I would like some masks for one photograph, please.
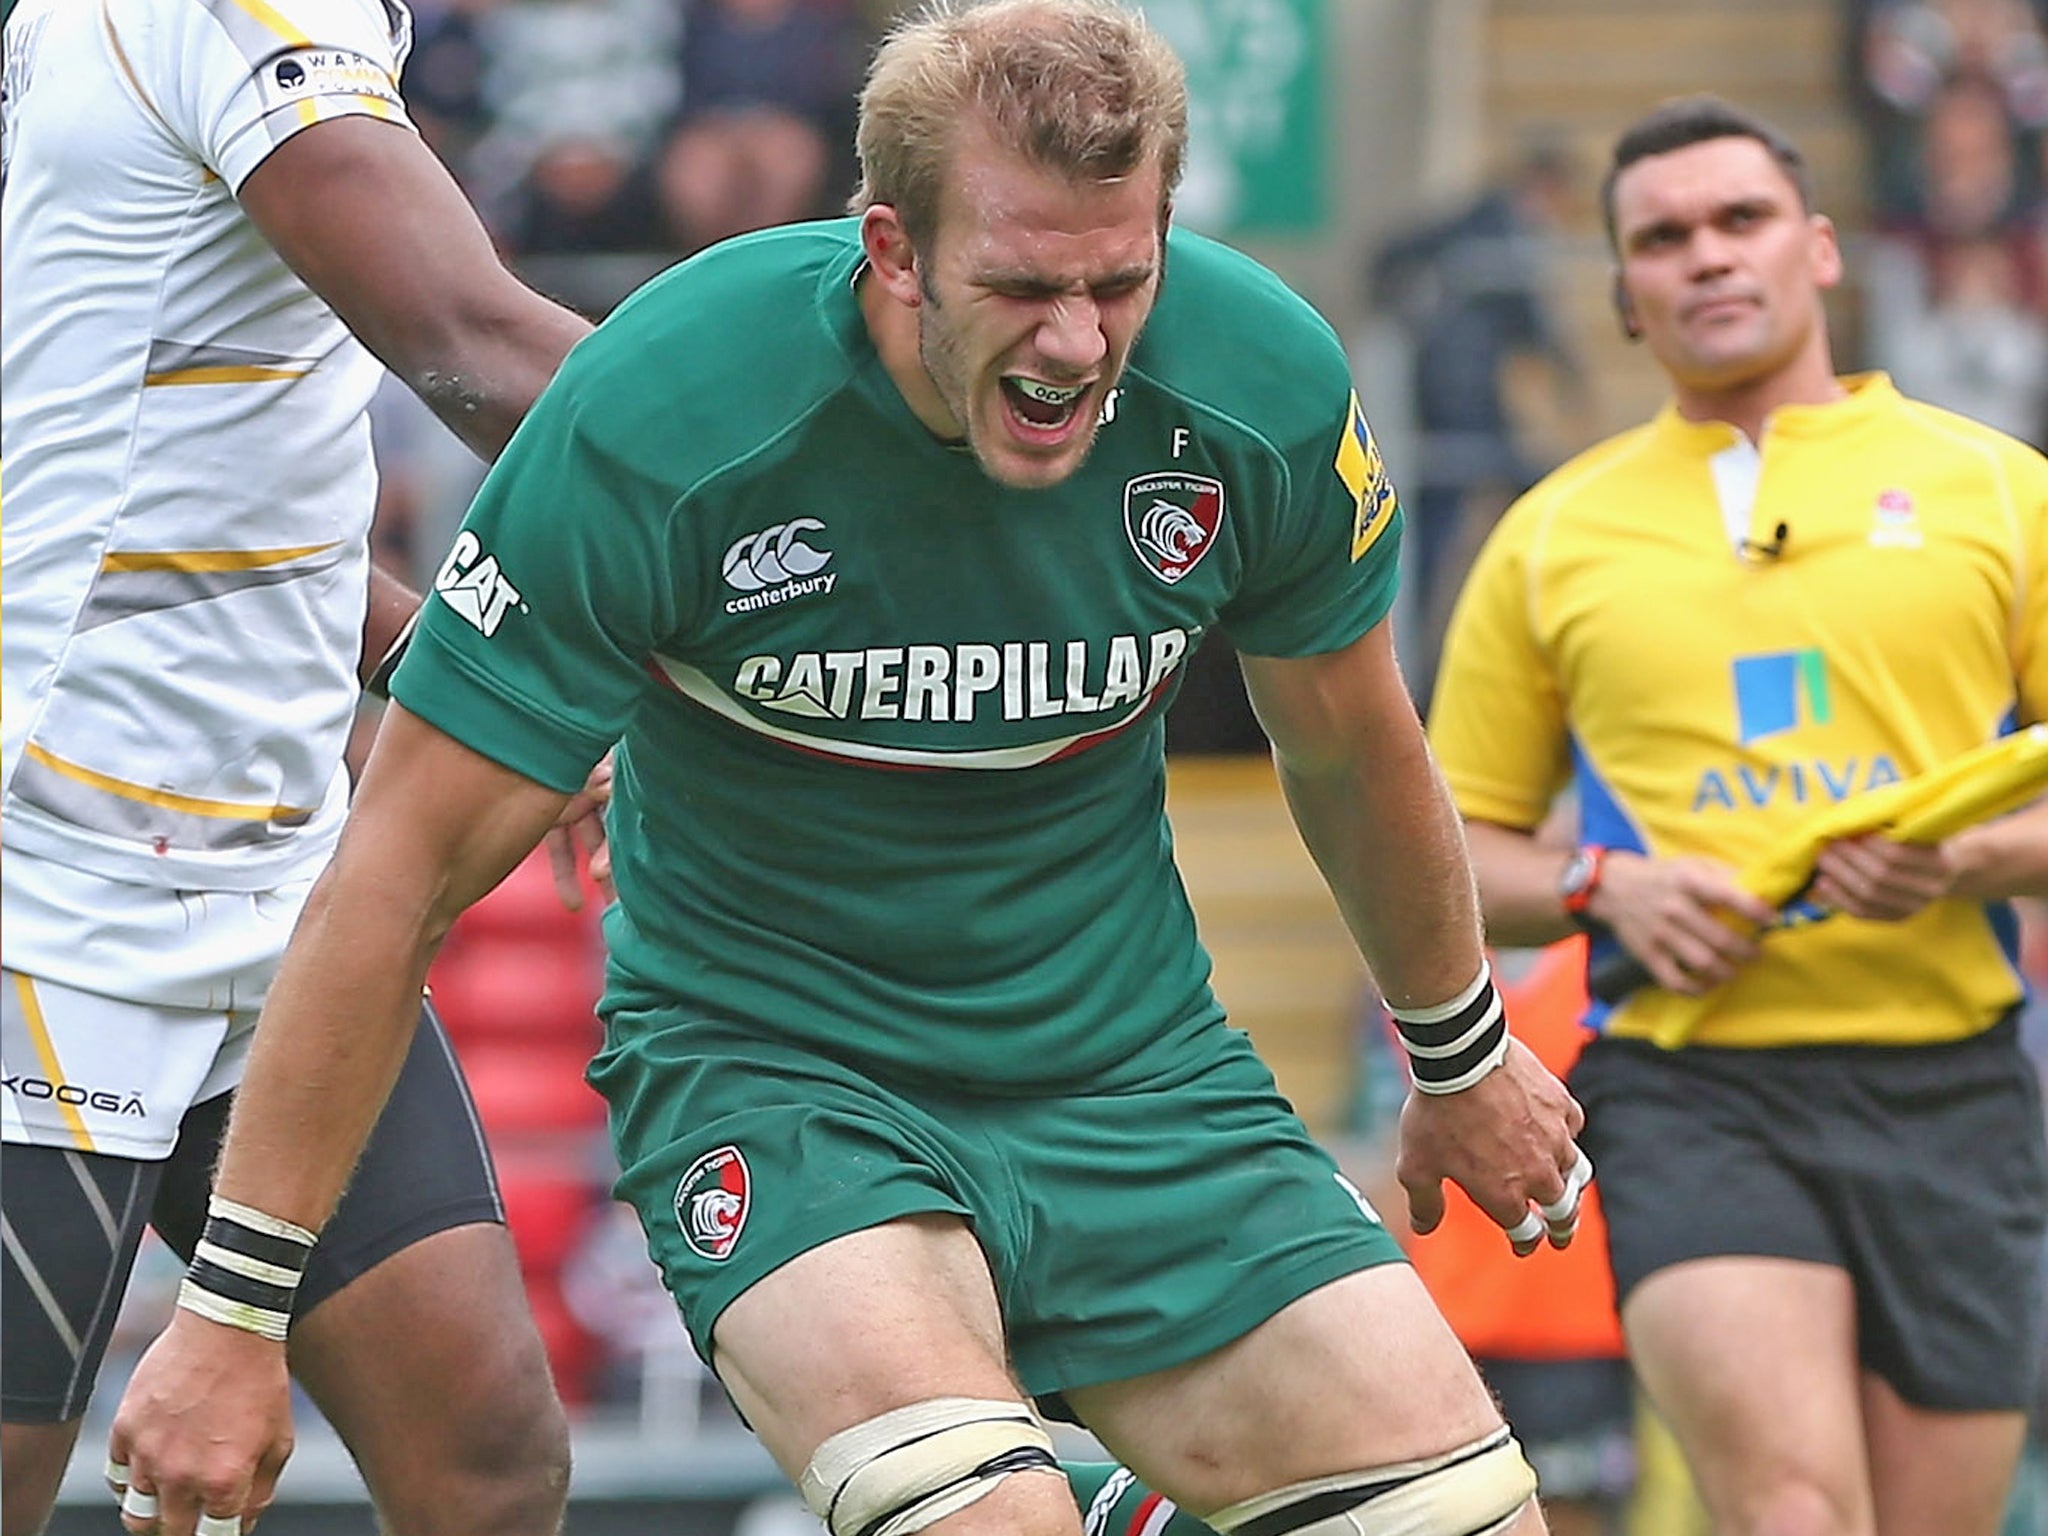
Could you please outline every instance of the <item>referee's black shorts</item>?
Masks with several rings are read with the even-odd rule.
[[[1660,1048],[1642,1040],[1603,1038],[1589,1044],[1570,1077],[1588,1116],[1582,1143],[1598,1167],[1618,1296],[1660,1268],[1705,1256],[1766,1255],[1821,1263],[1847,1270],[1856,1288],[1861,1362],[1916,1406],[1957,1411],[2021,1410],[2032,1404],[2044,1346],[2048,1165],[2040,1082],[2010,1018],[1967,1041],[1918,1047]]]
[[[4,1149],[5,1239],[0,1271],[0,1308],[4,1308],[5,1348],[0,1351],[0,1419],[10,1423],[62,1423],[82,1415],[102,1362],[145,1226],[153,1226],[175,1252],[189,1260],[203,1224],[232,1094],[197,1103],[184,1115],[176,1148],[165,1161],[140,1161],[62,1148],[8,1144]],[[293,1310],[300,1317],[382,1260],[437,1232],[476,1222],[503,1222],[503,1208],[479,1122],[443,1028],[425,1005],[406,1061],[342,1201],[314,1249]]]

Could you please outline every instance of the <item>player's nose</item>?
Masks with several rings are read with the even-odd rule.
[[[1039,352],[1049,364],[1078,378],[1096,367],[1107,354],[1108,341],[1102,327],[1100,309],[1091,297],[1070,295],[1063,297],[1050,307],[1034,339]]]

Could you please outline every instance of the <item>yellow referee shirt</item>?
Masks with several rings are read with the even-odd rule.
[[[1466,817],[1532,829],[1568,782],[1578,790],[1585,841],[1667,857],[1701,854],[1737,866],[1785,838],[1817,807],[1922,771],[2048,712],[2048,459],[1986,426],[1902,397],[1882,374],[1849,379],[1847,400],[1778,410],[1757,446],[1728,424],[1686,422],[1669,406],[1650,424],[1606,441],[1554,472],[1507,512],[1477,561],[1453,617],[1430,719],[1431,740]],[[1989,1026],[2021,996],[2010,911],[1952,899],[1897,925],[1834,917],[1792,922],[1765,938],[1763,956],[1721,989],[1691,1037],[1696,1044],[1921,1043],[1963,1037]],[[1589,1020],[1618,1034],[1646,1034],[1641,1006],[1624,1003]]]

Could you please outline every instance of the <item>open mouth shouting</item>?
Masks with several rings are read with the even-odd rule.
[[[1086,383],[1060,387],[1019,375],[1004,375],[1000,380],[1001,392],[1012,427],[1024,441],[1051,445],[1063,440],[1075,426],[1089,388]]]

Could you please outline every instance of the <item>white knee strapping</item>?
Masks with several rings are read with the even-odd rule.
[[[905,1406],[835,1434],[819,1446],[799,1483],[810,1511],[826,1521],[835,1536],[908,1536],[989,1494],[1009,1473],[1059,1469],[1049,1437],[1023,1402],[945,1398]]]
[[[1509,1430],[1504,1427],[1490,1435],[1438,1457],[1303,1482],[1240,1503],[1206,1517],[1208,1524],[1226,1536],[1498,1536],[1507,1530],[1536,1491],[1536,1479]]]

